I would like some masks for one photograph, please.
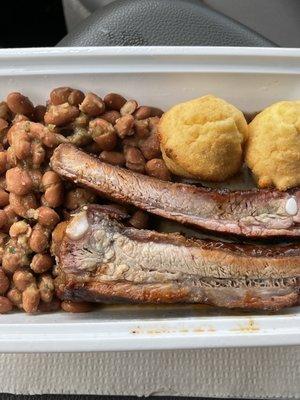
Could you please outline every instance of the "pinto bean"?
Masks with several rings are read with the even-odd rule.
[[[106,121],[101,118],[93,119],[89,124],[89,132],[93,139],[98,145],[101,150],[105,150],[109,151],[113,150],[117,143],[117,135],[114,128],[112,124]]]
[[[22,294],[17,288],[13,288],[9,290],[6,295],[7,297],[12,303],[14,305],[20,309],[22,309]]]
[[[64,104],[54,105],[50,105],[44,116],[44,120],[46,124],[52,124],[57,126],[61,126],[66,125],[70,123],[75,120],[75,118],[79,116],[80,112],[78,108],[74,106],[72,106],[68,103],[62,103]]]
[[[0,189],[0,207],[2,208],[9,204],[9,195],[6,191],[1,188]]]
[[[160,145],[158,138],[156,134],[152,134],[147,138],[145,139],[140,141],[139,146],[140,149],[147,160],[150,160],[154,158],[158,158],[161,156]]]
[[[84,93],[82,91],[75,89],[73,89],[68,97],[68,100],[69,104],[76,106],[77,106],[82,103],[85,97]]]
[[[31,101],[26,97],[20,93],[16,92],[13,92],[8,95],[7,100],[7,104],[9,108],[13,113],[18,114],[22,114],[28,116],[33,115],[34,107]]]
[[[10,110],[6,102],[2,101],[1,103],[0,101],[0,118],[4,119],[5,120],[9,120],[10,118]]]
[[[133,136],[126,137],[122,140],[122,144],[123,148],[125,148],[129,146],[136,147],[138,147],[140,140],[137,135],[133,135]]]
[[[108,93],[104,98],[105,105],[106,105],[108,109],[119,111],[121,111],[120,110],[126,102],[126,99],[122,96],[120,94],[112,93]]]
[[[159,118],[163,115],[164,111],[159,108],[153,107],[151,107],[151,117],[159,117]]]
[[[39,123],[26,121],[24,122],[20,122],[12,126],[8,132],[9,140],[10,145],[12,146],[17,159],[22,160],[34,160],[36,156],[41,162],[44,160],[40,160],[40,155],[33,154],[43,145],[52,148],[58,144],[56,133],[51,130],[43,125]],[[41,164],[33,165],[35,168],[39,168]]]
[[[0,119],[0,132],[1,132],[8,127],[8,123],[5,119],[1,118]]]
[[[124,149],[126,164],[126,168],[133,170],[133,171],[143,173],[145,169],[145,159],[143,155],[139,149],[135,147],[131,147],[129,146]]]
[[[41,142],[33,142],[31,145],[31,150],[32,164],[34,168],[39,168],[42,163],[44,162],[45,158],[46,152]]]
[[[44,227],[38,223],[33,227],[32,232],[29,241],[29,245],[31,250],[37,253],[41,253],[45,251],[49,245],[49,238],[50,234],[49,230]]]
[[[12,302],[6,297],[0,296],[0,313],[3,314],[10,312],[12,310],[13,306]]]
[[[0,174],[4,174],[2,173],[6,172],[8,166],[7,163],[8,165],[7,158],[7,151],[0,151]]]
[[[33,193],[30,193],[26,195],[22,196],[20,196],[16,194],[11,192],[9,195],[9,202],[12,208],[15,213],[16,214],[24,218],[29,218],[30,216],[30,210],[38,208],[37,207],[37,201]]]
[[[58,87],[53,90],[50,94],[50,100],[53,105],[59,105],[67,102],[71,105],[75,105],[76,106],[80,104],[83,101],[84,97],[84,93],[79,90],[70,88],[71,87]]]
[[[43,198],[44,200],[43,204],[53,208],[57,207],[61,205],[63,201],[63,185],[61,179],[58,174],[52,171],[46,171],[42,178],[42,183],[44,190],[44,194]]]
[[[134,124],[134,118],[133,116],[128,114],[118,119],[115,125],[115,129],[119,137],[122,139],[126,136],[129,136],[134,134],[133,128]]]
[[[49,270],[53,265],[53,261],[52,257],[48,254],[41,254],[39,253],[34,255],[31,262],[30,267],[35,273],[40,274],[45,272]]]
[[[115,125],[116,121],[121,117],[121,115],[118,111],[114,110],[109,110],[111,111],[106,111],[105,113],[101,115],[101,118],[105,120],[113,125]]]
[[[33,189],[33,182],[27,170],[19,167],[15,167],[10,169],[6,172],[6,174],[7,190],[20,196],[25,195],[32,191]]]
[[[14,147],[10,146],[7,150],[6,154],[7,160],[7,168],[9,168],[17,166],[18,160],[15,152]]]
[[[99,157],[100,160],[107,163],[114,165],[121,166],[125,164],[125,157],[123,153],[114,151],[102,151]]]
[[[0,268],[0,295],[3,295],[8,289],[10,285],[10,282],[8,278],[2,268]]]
[[[149,160],[146,164],[145,169],[147,174],[154,177],[162,180],[169,181],[171,180],[171,174],[167,167],[165,163],[162,159],[154,158],[156,159]]]
[[[25,129],[21,130],[21,129],[16,130],[16,128],[20,126],[22,124],[17,124],[17,126],[14,126],[10,128],[7,134],[8,141],[10,145],[11,146],[15,145],[12,147],[16,153],[16,156],[20,159],[24,159],[30,152],[30,142],[27,134]],[[21,153],[20,146],[25,147],[25,143],[26,145],[26,149],[24,149]],[[17,140],[15,140],[15,136],[17,136]],[[17,147],[17,149],[14,148]]]
[[[104,113],[105,109],[105,104],[103,100],[100,97],[93,93],[87,93],[83,101],[79,107],[80,111],[81,111],[91,117],[96,117]]]
[[[72,91],[73,90],[69,87],[60,87],[53,89],[50,94],[50,100],[51,104],[55,105],[59,105],[68,102],[68,98]]]
[[[40,293],[40,297],[43,302],[47,303],[51,302],[54,294],[54,286],[53,279],[50,274],[44,274],[40,277],[39,281],[38,286]]]
[[[143,120],[149,118],[151,115],[151,107],[145,106],[140,106],[134,113],[134,115],[135,119],[139,120]]]
[[[14,272],[13,277],[13,282],[15,286],[18,290],[22,292],[29,286],[35,283],[36,281],[34,275],[30,272],[26,270],[18,270]]]
[[[134,100],[128,100],[122,107],[120,110],[121,115],[124,116],[129,114],[133,114],[137,108],[138,106],[137,102]]]
[[[56,211],[49,207],[45,206],[42,206],[38,208],[38,221],[41,225],[52,228],[59,222],[60,218]]]
[[[89,122],[89,131],[91,134],[94,140],[96,141],[97,137],[110,132],[114,132],[114,128],[112,124],[101,118],[95,118]]]
[[[8,222],[8,219],[6,214],[4,210],[0,210],[0,230],[1,228],[6,226]]]
[[[9,234],[11,237],[12,238],[16,238],[21,235],[30,234],[31,232],[31,228],[29,224],[28,224],[24,221],[17,221],[12,224],[9,230]]]
[[[7,187],[6,184],[6,177],[2,175],[1,177],[0,175],[0,188],[4,189],[5,191]]]
[[[43,123],[44,121],[44,116],[47,110],[45,106],[43,105],[37,105],[34,109],[34,120],[37,122]]]
[[[157,130],[159,122],[160,122],[160,118],[156,117],[151,117],[149,118],[148,119],[148,123],[151,135],[152,134],[157,134]]]
[[[137,137],[143,139],[149,136],[150,134],[149,126],[147,118],[142,120],[135,120],[134,125],[134,130],[136,134]]]
[[[18,216],[14,211],[11,205],[7,205],[3,210],[5,212],[7,219],[7,224],[8,228],[15,222],[18,220]]]
[[[160,109],[155,107],[144,106],[142,106],[138,108],[134,114],[134,117],[138,120],[147,119],[145,118],[154,117],[161,117],[163,113],[164,112]]]
[[[18,269],[26,266],[29,265],[29,262],[25,249],[18,247],[16,243],[12,243],[12,241],[9,241],[6,246],[5,249],[2,260],[2,266],[4,270],[4,271],[8,272],[12,274]]]
[[[33,169],[29,169],[28,172],[32,181],[33,185],[33,190],[37,191],[41,191],[40,190],[42,186],[42,172],[39,170]]]
[[[40,294],[38,289],[35,284],[32,284],[32,285],[26,288],[22,295],[22,302],[24,311],[28,313],[33,313],[37,312],[40,299]]]
[[[108,132],[94,139],[97,144],[98,144],[98,148],[101,150],[112,151],[115,147],[117,143],[117,136],[115,131],[110,131],[112,132]]]

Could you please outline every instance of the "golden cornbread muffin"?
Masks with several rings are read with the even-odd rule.
[[[162,155],[167,166],[175,175],[209,181],[223,181],[237,173],[243,163],[243,145],[247,137],[247,123],[242,112],[232,105],[223,100],[212,95],[209,95],[176,105],[162,116],[158,129]]]
[[[267,187],[274,186],[280,190],[283,190],[300,185],[300,101],[282,101],[272,105],[264,110],[256,116],[249,126],[249,137],[246,149],[246,160],[247,164],[252,171],[258,182],[258,186],[263,188]]]

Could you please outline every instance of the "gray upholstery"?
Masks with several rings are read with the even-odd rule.
[[[274,44],[251,30],[231,19],[207,7],[197,0],[118,0],[96,11],[82,22],[60,42],[57,46],[99,46],[130,45],[134,46],[151,45],[188,45],[193,46],[197,45],[226,46],[274,46]]]

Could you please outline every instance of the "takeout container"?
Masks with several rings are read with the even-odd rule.
[[[37,104],[44,103],[50,91],[57,86],[70,86],[102,95],[111,92],[118,92],[129,98],[136,98],[141,104],[152,105],[166,109],[176,103],[211,93],[226,99],[242,110],[250,112],[257,111],[276,101],[300,99],[300,49],[217,47],[111,47],[95,48],[68,48],[0,50],[0,98],[4,99],[10,91],[21,91]],[[300,344],[300,308],[296,307],[275,313],[232,311],[197,305],[145,306],[122,305],[118,306],[100,306],[96,312],[85,314],[51,313],[31,316],[19,312],[0,316],[0,352],[36,352],[162,349],[219,347],[285,345]]]

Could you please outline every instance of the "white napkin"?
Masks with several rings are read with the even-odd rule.
[[[2,354],[0,366],[0,392],[31,394],[93,394],[116,395],[177,395],[211,397],[268,398],[300,399],[300,347],[229,349],[215,349],[171,351],[124,352],[37,354]]]

